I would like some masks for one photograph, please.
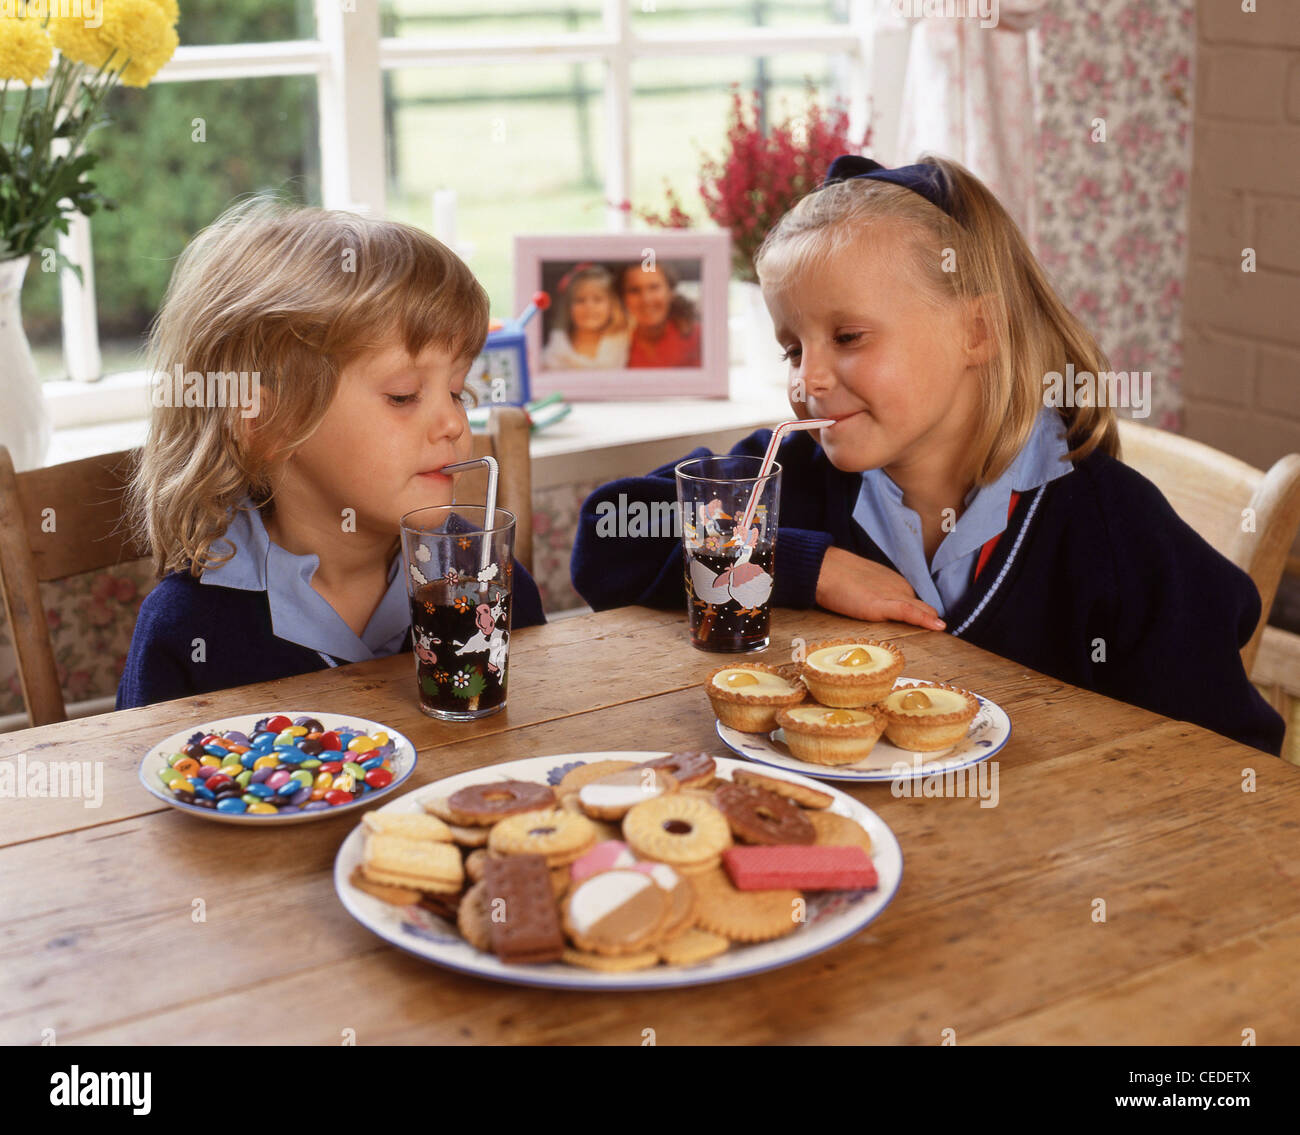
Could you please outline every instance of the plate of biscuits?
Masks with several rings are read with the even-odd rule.
[[[734,752],[753,761],[825,780],[853,782],[894,782],[953,772],[986,760],[1006,744],[1012,731],[1009,716],[996,702],[954,684],[902,676],[906,659],[896,643],[859,638],[838,638],[808,645],[801,662],[780,667],[740,661],[715,670],[703,684],[717,719],[717,735]]]
[[[746,762],[697,752],[577,752],[517,760],[448,777],[366,814],[340,848],[335,864],[335,889],[350,915],[393,945],[451,970],[506,983],[561,989],[641,991],[731,980],[792,964],[836,945],[862,930],[892,902],[902,875],[902,852],[892,831],[875,813],[844,793],[793,773],[758,770]]]

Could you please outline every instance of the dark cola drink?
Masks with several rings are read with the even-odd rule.
[[[740,653],[764,649],[770,644],[770,602],[774,553],[771,549],[760,551],[746,549],[739,557],[724,554],[692,553],[686,556],[686,585],[692,646],[711,652]]]
[[[471,579],[458,586],[436,581],[418,588],[411,601],[413,635],[421,709],[432,716],[466,720],[484,716],[503,707],[506,698],[510,620],[510,597],[508,589],[493,584],[483,588]]]

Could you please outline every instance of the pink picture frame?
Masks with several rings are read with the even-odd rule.
[[[530,385],[534,398],[560,392],[568,402],[689,397],[722,398],[729,397],[728,300],[730,269],[730,236],[725,232],[648,231],[627,233],[522,235],[515,238],[515,311],[525,310],[537,290],[546,291],[552,301],[550,308],[531,319],[526,327]]]

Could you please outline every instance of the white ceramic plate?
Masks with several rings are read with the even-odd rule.
[[[410,776],[416,764],[416,751],[409,739],[392,728],[375,721],[336,713],[307,710],[283,710],[272,714],[260,713],[228,717],[188,727],[169,736],[150,749],[141,762],[139,774],[142,784],[155,797],[180,810],[211,821],[261,827],[303,823],[332,818],[357,808],[369,808],[380,798],[392,793]],[[351,803],[317,811],[292,813],[285,815],[226,813],[178,801],[158,777],[159,771],[167,766],[168,759],[184,747],[195,732],[210,733],[233,730],[251,735],[254,725],[264,717],[282,715],[293,719],[302,716],[315,718],[329,729],[340,727],[356,730],[369,736],[381,731],[386,733],[395,745],[392,757],[394,779],[387,787],[364,794]]]
[[[335,889],[348,912],[371,931],[403,950],[452,970],[506,983],[561,989],[623,991],[669,988],[725,981],[792,964],[823,951],[856,934],[878,916],[893,899],[902,875],[902,852],[892,831],[875,813],[842,792],[815,785],[802,776],[783,774],[783,778],[828,792],[836,798],[830,810],[856,819],[871,836],[878,886],[873,890],[808,894],[805,925],[780,940],[746,946],[734,945],[724,954],[690,966],[660,966],[626,973],[604,973],[559,963],[533,965],[509,964],[474,948],[460,936],[454,925],[418,906],[400,907],[384,902],[352,886],[348,880],[361,860],[363,832],[359,825],[344,842],[335,861]],[[421,799],[431,795],[444,796],[470,785],[505,778],[556,784],[573,766],[597,760],[647,760],[668,754],[658,751],[574,753],[517,760],[449,777],[389,803],[380,811],[421,812]],[[729,758],[717,758],[718,774],[724,778],[746,763]]]
[[[981,707],[972,722],[966,738],[955,746],[936,753],[918,753],[895,746],[882,736],[865,759],[851,765],[825,766],[805,762],[794,757],[785,743],[783,730],[777,729],[769,733],[745,733],[717,722],[716,730],[721,740],[736,753],[753,761],[827,781],[863,783],[921,779],[934,773],[954,771],[980,763],[1004,747],[1011,734],[1010,719],[1002,707],[975,693]],[[923,682],[923,679],[900,677],[894,685]]]

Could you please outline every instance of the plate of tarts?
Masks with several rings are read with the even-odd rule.
[[[367,814],[340,847],[335,864],[335,889],[348,912],[371,931],[409,953],[454,971],[505,983],[561,989],[626,991],[679,987],[734,979],[797,963],[845,941],[873,921],[891,903],[902,877],[902,852],[892,831],[873,811],[842,792],[794,773],[755,769],[748,762],[705,754],[640,751],[567,753],[512,761],[447,777]]]
[[[892,782],[959,770],[988,759],[1005,745],[1012,731],[1008,714],[992,700],[958,686],[903,676],[904,656],[896,644],[843,637],[810,645],[801,663],[780,667],[740,662],[718,669],[704,683],[716,716],[718,737],[736,753],[754,761],[825,780],[849,782]]]

